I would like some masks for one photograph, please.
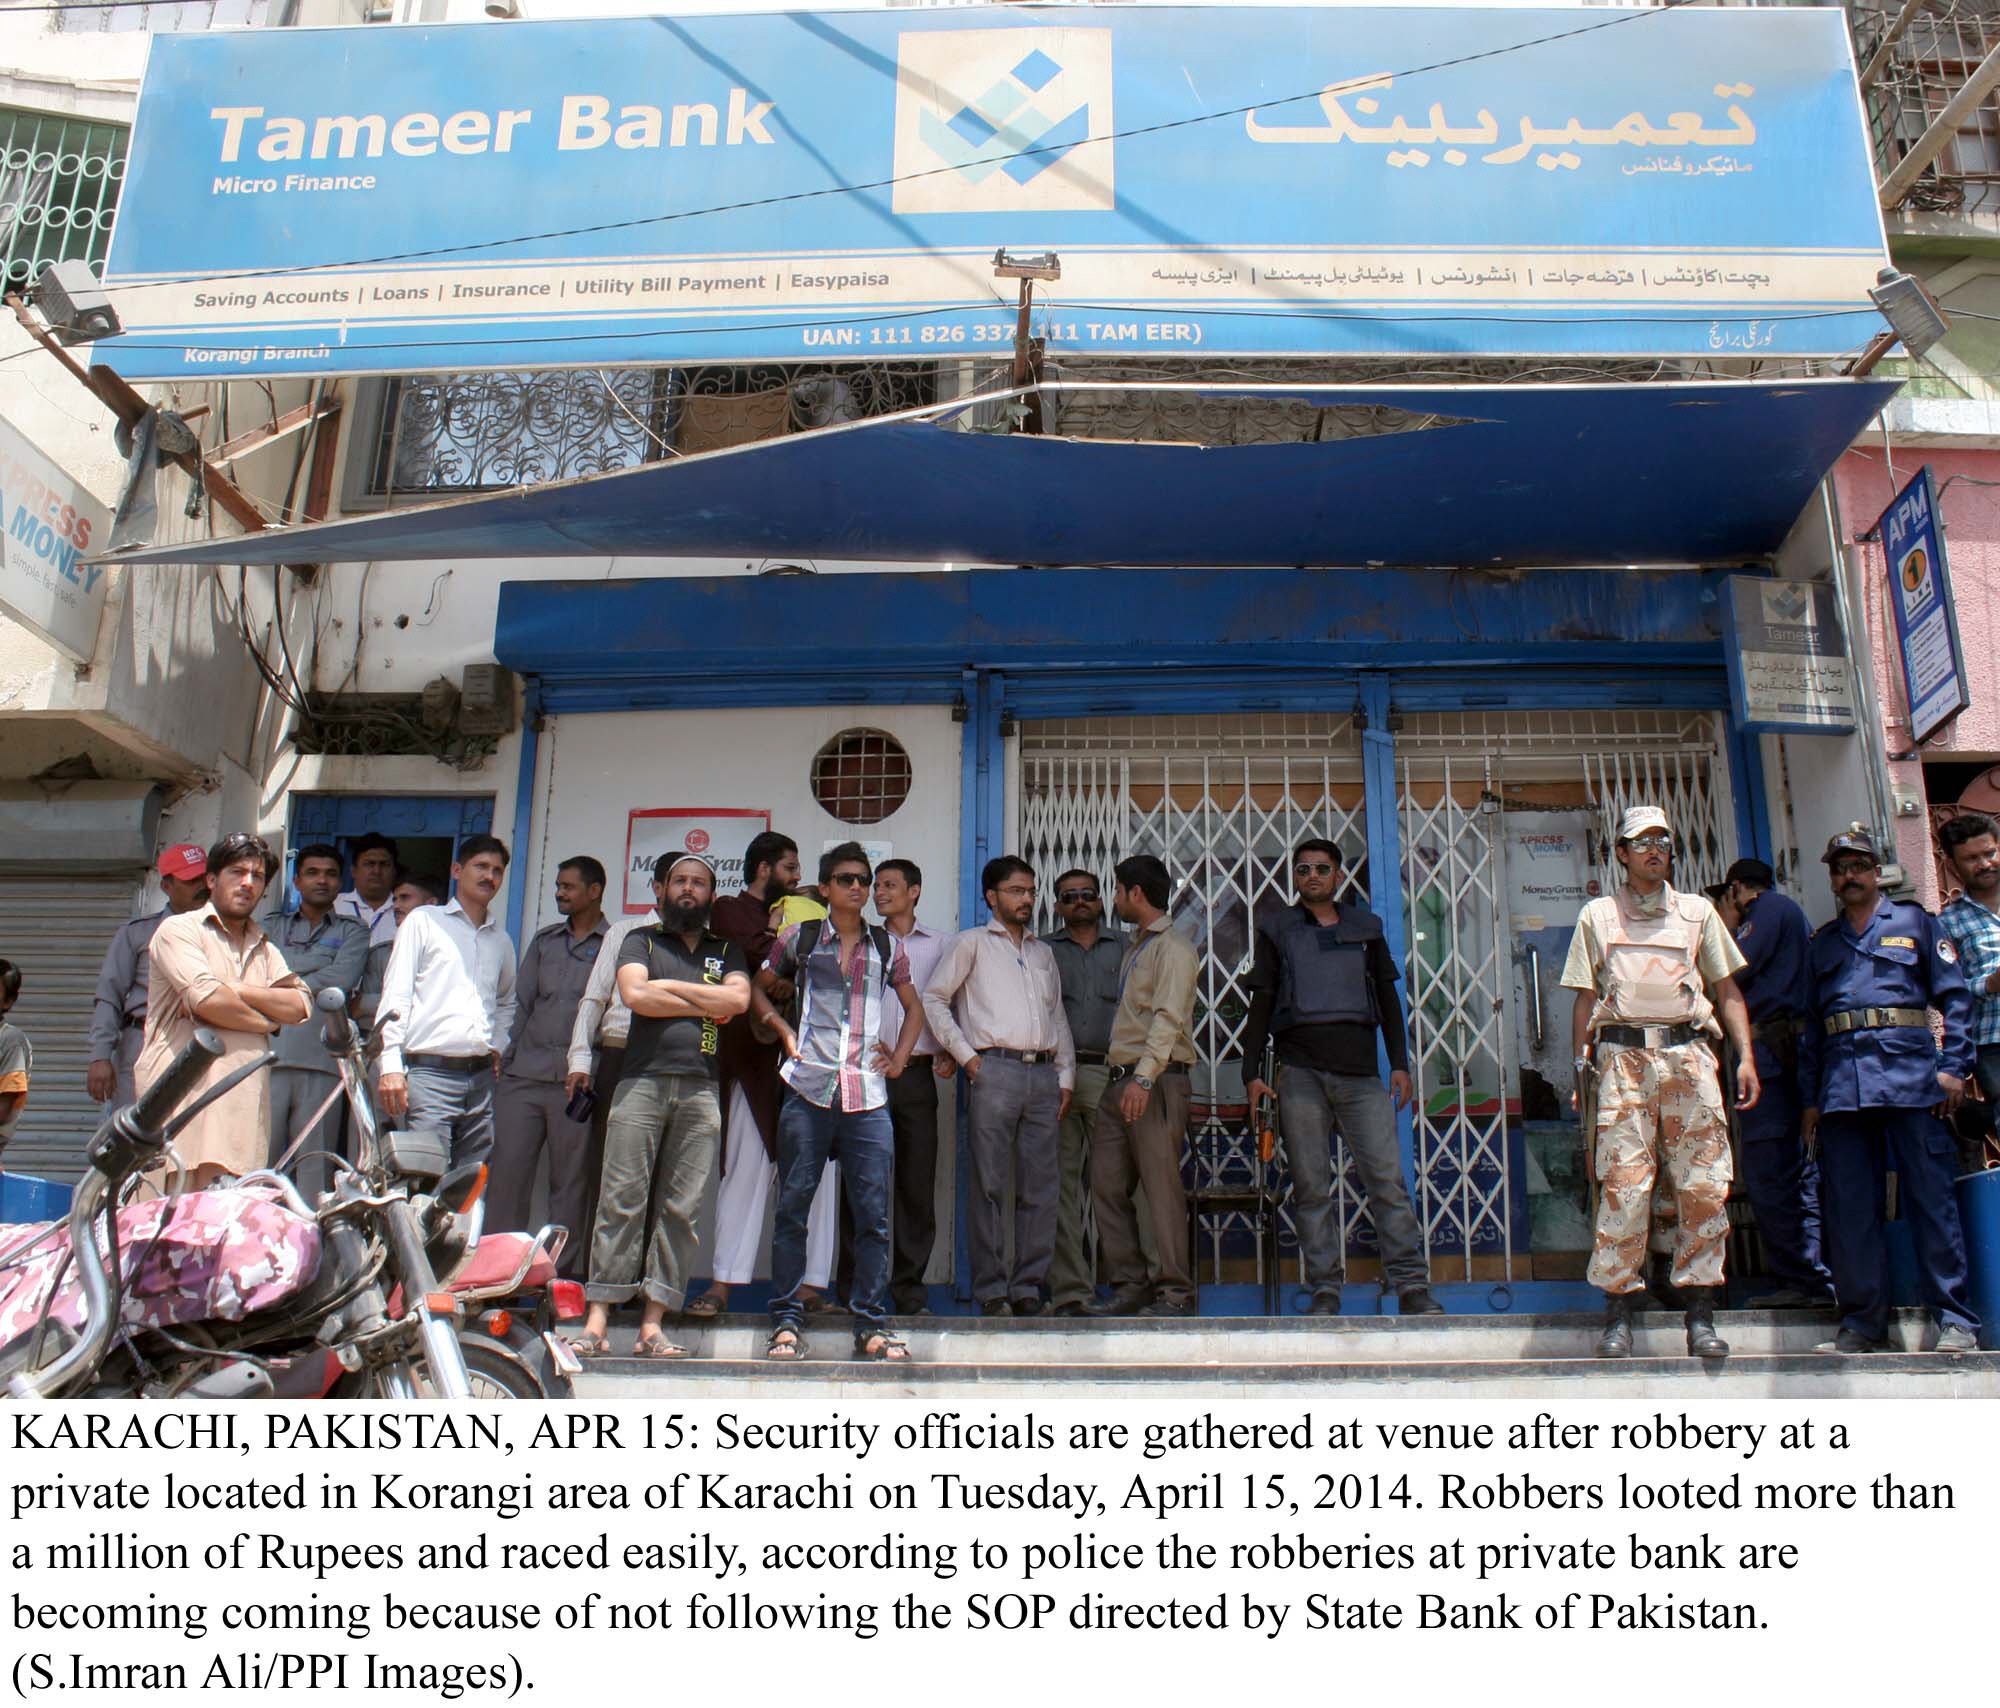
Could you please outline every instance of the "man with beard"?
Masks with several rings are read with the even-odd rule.
[[[608,1352],[609,1309],[643,1292],[644,1306],[635,1357],[684,1358],[688,1350],[666,1338],[662,1319],[683,1304],[696,1248],[695,1219],[714,1164],[721,1123],[715,1080],[721,1033],[751,1005],[749,975],[740,949],[707,928],[715,887],[715,870],[700,856],[676,853],[660,856],[653,873],[659,922],[628,934],[619,952],[617,992],[632,1013],[622,1072],[612,1099],[587,1287],[589,1314],[575,1349],[587,1355]]]
[[[225,1049],[183,1101],[187,1103],[261,1055],[280,1028],[306,1022],[312,1011],[304,981],[294,974],[253,917],[279,862],[267,843],[253,834],[237,833],[224,837],[205,857],[211,899],[203,908],[168,919],[153,935],[145,1045],[134,1070],[137,1090],[143,1094],[203,1026],[215,1030]],[[264,1073],[253,1073],[183,1128],[174,1141],[192,1190],[203,1190],[225,1174],[242,1174],[263,1165],[267,1148],[269,1081]]]
[[[1888,1259],[1883,1229],[1886,1173],[1896,1172],[1900,1210],[1913,1235],[1920,1295],[1937,1323],[1936,1351],[1974,1351],[1979,1320],[1969,1300],[1966,1246],[1954,1196],[1955,1146],[1941,1118],[1957,1109],[1973,1066],[1971,1000],[1953,941],[1940,922],[1918,905],[1881,896],[1879,859],[1870,835],[1856,828],[1832,837],[1823,856],[1840,913],[1813,935],[1808,954],[1808,1010],[1800,1049],[1800,1075],[1807,1103],[1801,1126],[1806,1145],[1819,1150],[1826,1249],[1842,1321],[1829,1351],[1864,1354],[1885,1348],[1888,1328]],[[1930,1032],[1929,1009],[1943,1016],[1942,1048]]]
[[[1939,919],[1960,957],[1961,971],[1973,999],[1972,1035],[1975,1051],[1974,1073],[1986,1102],[2000,1107],[2000,842],[1993,819],[1982,813],[1964,813],[1946,822],[1939,831],[1939,842],[1964,891],[1942,908]]]

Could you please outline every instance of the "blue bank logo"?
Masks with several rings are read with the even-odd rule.
[[[1025,28],[910,32],[899,37],[894,206],[897,212],[1090,211],[1112,209],[1111,32],[1102,29]]]

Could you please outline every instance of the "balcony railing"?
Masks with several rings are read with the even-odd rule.
[[[1863,91],[1878,182],[1886,179],[1970,81],[2000,39],[2000,0],[1935,0],[1911,13],[1901,0],[1864,0],[1847,6],[1858,65],[1868,80]],[[1905,213],[2000,217],[2000,94],[1990,93],[1961,116],[1934,162],[1921,173],[1900,206]],[[1879,54],[1880,64],[1867,76]]]

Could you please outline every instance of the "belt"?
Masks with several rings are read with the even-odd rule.
[[[1752,1023],[1751,1030],[1754,1037],[1765,1039],[1797,1037],[1802,1028],[1798,1016],[1789,1013],[1769,1017]]]
[[[146,1024],[146,1016],[143,1012],[136,1015],[126,1015],[120,1018],[121,1029],[136,1029],[143,1030]]]
[[[907,1065],[926,1064],[933,1062],[934,1058],[933,1053],[922,1053],[909,1056]]]
[[[1852,1010],[1826,1016],[1823,1022],[1824,1032],[1829,1036],[1865,1029],[1930,1029],[1927,1012],[1920,1008],[1881,1007]]]
[[[1137,1070],[1137,1064],[1111,1064],[1109,1068],[1109,1082],[1115,1084],[1135,1074]],[[1162,1069],[1159,1078],[1177,1075],[1185,1077],[1190,1073],[1187,1064],[1171,1063]]]
[[[1075,1060],[1078,1065],[1105,1065],[1107,1061],[1106,1055],[1102,1052],[1079,1051],[1075,1052]]]
[[[996,1057],[1017,1061],[1028,1065],[1053,1064],[1057,1054],[1052,1050],[1027,1051],[1001,1047],[991,1047],[978,1050],[977,1054],[983,1057]]]
[[[429,1053],[404,1052],[404,1065],[439,1070],[471,1072],[490,1068],[490,1055],[460,1056]]]
[[[1596,1034],[1596,1042],[1632,1047],[1655,1048],[1675,1047],[1700,1040],[1705,1036],[1702,1030],[1691,1023],[1678,1023],[1669,1025],[1650,1025],[1640,1026],[1609,1024],[1601,1027]]]

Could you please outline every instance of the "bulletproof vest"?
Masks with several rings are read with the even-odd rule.
[[[1368,965],[1368,943],[1383,939],[1382,921],[1366,908],[1345,902],[1335,924],[1323,927],[1299,910],[1289,911],[1285,923],[1272,933],[1280,958],[1280,981],[1273,1025],[1277,1032],[1297,1026],[1338,1023],[1376,1024],[1378,1016]]]
[[[1711,1012],[1697,964],[1704,915],[1709,905],[1703,898],[1674,895],[1660,913],[1646,916],[1632,907],[1623,885],[1613,896],[1613,910],[1604,931],[1603,990],[1599,1013],[1614,1022],[1706,1023]]]

